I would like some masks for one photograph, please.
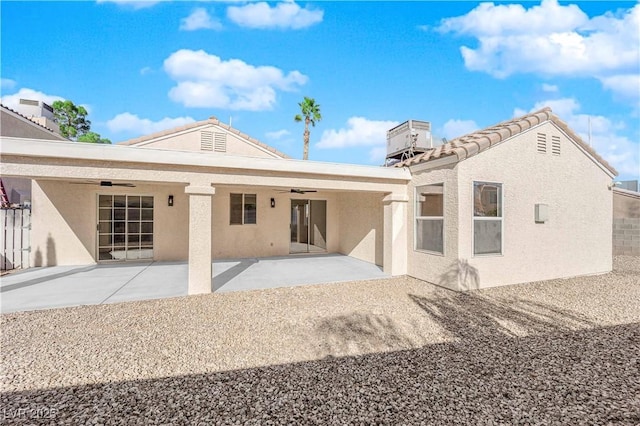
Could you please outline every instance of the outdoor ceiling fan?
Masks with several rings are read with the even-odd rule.
[[[305,190],[298,188],[292,188],[289,190],[285,190],[277,191],[281,193],[286,193],[301,194],[319,192],[316,190]]]
[[[97,185],[103,187],[112,187],[116,186],[123,187],[134,187],[136,186],[132,183],[120,183],[109,181],[87,181],[83,182],[71,182],[72,184],[76,184]]]

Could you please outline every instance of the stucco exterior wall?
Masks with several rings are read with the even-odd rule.
[[[0,125],[2,136],[29,138],[47,140],[66,140],[62,136],[53,134],[35,123],[28,123],[26,118],[17,117],[10,112],[0,108]]]
[[[615,189],[613,191],[613,215],[614,219],[635,218],[640,218],[640,193]]]
[[[176,150],[201,152],[213,155],[231,155],[266,158],[278,158],[278,156],[240,137],[234,133],[217,127],[213,125],[207,125],[205,126],[162,137],[152,141],[143,143],[136,145],[142,148],[146,148]],[[204,151],[201,148],[201,135],[203,131],[217,133],[222,133],[226,135],[226,152]]]
[[[383,225],[383,206],[382,201],[385,194],[379,193],[339,193],[338,198],[338,222],[340,227],[339,246],[338,251],[343,254],[348,255],[381,266],[383,265],[384,234]]]
[[[407,260],[407,274],[416,278],[455,290],[459,290],[458,273],[458,204],[457,171],[455,167],[449,166],[425,171],[415,172],[409,186],[408,197],[409,195],[407,226],[408,231],[407,246],[408,253]],[[444,255],[415,250],[416,187],[423,185],[444,183]]]
[[[103,188],[92,185],[78,185],[60,181],[34,181],[32,240],[32,263],[37,266],[72,265],[95,263],[97,247],[97,196],[101,194],[154,196],[154,261],[184,261],[188,259],[189,221],[189,196],[185,194],[183,185],[138,185],[134,188],[121,187]],[[212,199],[212,258],[264,257],[289,254],[290,228],[290,198],[326,200],[326,225],[327,253],[338,252],[341,243],[338,193],[320,192],[294,196],[271,189],[257,189],[249,187],[217,187]],[[230,193],[248,193],[257,195],[257,224],[230,225]],[[168,195],[174,196],[173,206],[168,206]],[[271,197],[276,200],[276,207],[271,208]]]
[[[326,217],[327,252],[337,252],[339,245],[337,197],[335,193],[322,192],[291,196],[289,192],[283,193],[273,189],[258,189],[254,187],[216,187],[216,193],[213,198],[213,219],[212,249],[214,258],[262,257],[288,255],[290,251],[290,215],[291,199],[303,199],[326,200],[327,218]],[[256,194],[257,200],[257,213],[256,224],[230,225],[230,193]],[[276,207],[271,207],[271,198],[275,199]]]
[[[74,265],[94,263],[96,258],[97,244],[97,197],[101,194],[154,196],[154,259],[161,261],[186,260],[188,251],[188,200],[182,185],[138,185],[134,188],[121,187],[103,188],[92,185],[78,185],[65,182],[37,180],[33,185],[31,246],[32,250],[32,262],[35,266]],[[174,207],[168,207],[167,201],[169,195],[174,195]],[[51,246],[56,253],[52,256]],[[39,263],[38,256],[43,260]]]
[[[547,122],[499,145],[458,163],[458,185],[459,207],[458,221],[459,237],[459,257],[461,262],[468,262],[468,272],[477,276],[473,283],[480,287],[487,287],[581,275],[605,273],[612,269],[612,192],[607,188],[612,179],[554,125]],[[503,183],[503,255],[473,256],[472,188],[473,181]],[[534,218],[535,203],[548,204],[549,220],[545,223],[535,223]],[[536,146],[538,133],[546,134],[547,153],[539,153]],[[561,154],[555,156],[551,151],[551,136],[560,137]]]

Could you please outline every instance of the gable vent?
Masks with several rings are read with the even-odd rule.
[[[547,150],[547,143],[546,134],[542,133],[537,133],[537,152],[540,153],[545,154]]]
[[[561,151],[560,142],[560,137],[558,136],[552,136],[552,145],[551,150],[553,155],[560,155]]]
[[[201,150],[206,151],[212,151],[213,149],[213,132],[209,131],[201,131]]]
[[[214,148],[215,152],[226,152],[226,146],[227,142],[226,133],[216,132],[215,135],[215,143]]]

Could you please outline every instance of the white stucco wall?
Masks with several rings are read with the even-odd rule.
[[[407,227],[408,231],[407,246],[408,253],[407,260],[407,274],[422,280],[433,283],[455,290],[459,290],[458,272],[458,203],[457,170],[450,166],[424,171],[415,172],[409,186],[408,197],[409,195]],[[444,255],[415,250],[415,219],[416,209],[415,188],[422,185],[444,183]]]
[[[371,193],[373,194],[348,192],[338,194],[338,222],[340,226],[339,246],[338,252],[381,266],[383,265],[383,207],[382,200],[385,194],[379,193]]]
[[[458,219],[459,241],[459,257],[462,262],[468,262],[471,271],[477,272],[480,287],[496,286],[580,275],[604,273],[612,270],[612,192],[607,188],[612,179],[554,125],[548,122],[458,164],[458,188],[459,208]],[[472,189],[473,181],[502,182],[504,202],[503,255],[473,256]],[[535,223],[534,218],[535,203],[548,204],[549,220],[545,223]],[[547,134],[547,154],[538,153],[536,149],[537,133]],[[551,136],[560,136],[561,154],[556,156],[551,153]]]

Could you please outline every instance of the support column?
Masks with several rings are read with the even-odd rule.
[[[408,250],[407,221],[408,220],[407,211],[408,197],[403,194],[390,194],[383,198],[384,218],[384,244],[383,267],[384,272],[394,276],[407,274],[407,254]]]
[[[185,188],[185,193],[189,195],[189,228],[188,295],[207,293],[212,293],[212,197],[215,193],[215,188],[208,186],[198,186],[190,185]]]

